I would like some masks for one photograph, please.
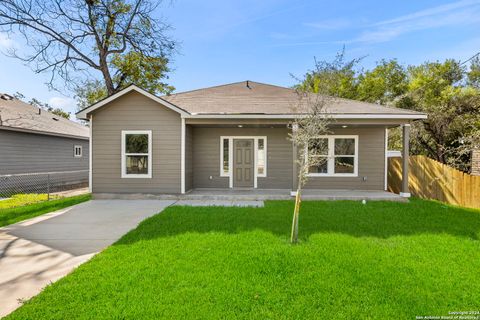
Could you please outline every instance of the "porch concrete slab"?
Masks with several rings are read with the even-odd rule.
[[[231,201],[227,200],[180,200],[174,204],[177,206],[213,206],[236,207],[263,207],[265,202],[261,201],[249,201],[235,200]]]
[[[178,201],[188,200],[203,201],[255,201],[278,200],[294,200],[290,189],[228,189],[201,188],[194,189],[185,194],[170,195],[160,194],[94,194],[94,199],[128,199],[130,200],[137,199],[179,200]],[[400,196],[400,195],[380,190],[350,190],[322,189],[306,189],[302,191],[302,200],[352,200],[359,201],[363,200],[372,201],[407,201],[409,200]]]
[[[400,196],[400,195],[385,191],[369,190],[319,190],[317,189],[313,190],[302,190],[302,200],[349,200],[360,201],[364,200],[369,201],[408,201],[408,199]]]
[[[94,200],[52,213],[47,214],[12,225],[0,229],[0,317],[4,316],[20,306],[22,300],[28,299],[37,294],[47,285],[70,273],[74,268],[90,259],[92,256],[117,240],[124,234],[135,227],[144,219],[162,211],[166,207],[171,205],[176,201],[148,200]]]

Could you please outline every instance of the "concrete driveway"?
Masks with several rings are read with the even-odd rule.
[[[0,229],[0,317],[9,313],[21,305],[21,301],[29,298],[37,294],[49,283],[57,280],[70,272],[77,266],[84,262],[134,228],[144,219],[160,212],[176,202],[172,200],[93,200],[88,202],[12,225]]]

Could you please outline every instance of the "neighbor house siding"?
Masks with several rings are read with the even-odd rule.
[[[13,174],[24,173],[47,172],[67,171],[88,170],[89,160],[89,145],[88,140],[69,138],[12,131],[8,130],[0,130],[0,174]],[[74,158],[74,145],[81,145],[83,154],[82,157]]]
[[[92,129],[93,147],[92,167],[93,193],[149,193],[153,194],[168,193],[181,193],[181,119],[179,114],[136,92],[131,92],[111,102],[107,105],[93,113],[93,125]],[[122,130],[152,130],[152,178],[121,178],[121,136]]]
[[[358,177],[310,177],[305,187],[307,189],[339,189],[372,190],[384,190],[385,170],[385,126],[378,127],[369,127],[365,128],[359,127],[332,130],[332,134],[339,135],[358,135],[358,158]]]
[[[229,177],[220,177],[220,136],[267,136],[267,177],[258,177],[258,188],[283,188],[287,189],[291,188],[292,180],[292,145],[288,138],[288,128],[209,128],[193,127],[193,184],[194,188],[229,188]]]

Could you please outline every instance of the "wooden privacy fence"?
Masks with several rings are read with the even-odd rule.
[[[425,156],[411,156],[409,160],[409,184],[410,192],[415,196],[426,199],[434,199],[451,204],[474,208],[480,208],[480,176],[474,176],[467,174],[431,159]],[[401,192],[402,161],[401,157],[391,157],[388,162],[388,191],[397,193]]]

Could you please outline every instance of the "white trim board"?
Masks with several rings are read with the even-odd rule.
[[[185,161],[186,149],[185,151],[186,145],[186,129],[185,120],[183,117],[181,120],[181,194],[185,194]]]
[[[92,136],[93,130],[93,115],[90,115],[89,124],[89,133],[90,137],[89,142],[89,192],[92,193],[93,187],[93,179],[92,181],[93,173],[93,134]]]
[[[185,115],[181,116],[188,119],[257,119],[293,119],[303,116],[296,114],[189,114]],[[326,117],[334,119],[397,119],[414,120],[427,119],[427,115],[423,114],[416,115],[410,114],[391,114],[348,114],[326,114]]]
[[[388,128],[385,128],[385,153],[384,176],[384,190],[387,191],[388,187]]]
[[[134,85],[128,87],[86,108],[80,111],[76,114],[77,118],[82,119],[87,119],[87,114],[95,110],[128,93],[132,91],[135,91],[155,101],[176,112],[183,116],[188,114],[186,111],[174,105],[169,102],[146,91]]]
[[[233,159],[234,155],[233,150],[233,140],[244,139],[250,139],[254,140],[254,188],[258,188],[258,177],[267,177],[267,165],[268,161],[267,136],[220,136],[220,177],[229,177],[229,188],[233,188]],[[257,166],[258,158],[257,160],[258,148],[258,140],[263,138],[265,145],[264,144],[265,154],[265,164],[264,173],[260,175],[258,173]],[[229,144],[229,171],[227,175],[223,171],[223,141],[228,138]]]

